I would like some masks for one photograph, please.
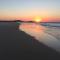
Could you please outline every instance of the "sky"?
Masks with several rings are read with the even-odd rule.
[[[43,21],[47,21],[52,22],[50,21],[56,22],[54,21],[59,22],[60,22],[60,0],[0,0],[0,20],[14,20],[19,19],[25,21],[33,20],[36,16],[39,16],[42,20]]]

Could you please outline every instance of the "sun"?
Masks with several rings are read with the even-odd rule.
[[[32,20],[37,23],[38,23],[42,21],[42,18],[40,17],[36,17]]]

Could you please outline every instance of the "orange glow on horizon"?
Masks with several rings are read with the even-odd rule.
[[[60,22],[60,18],[58,17],[48,17],[36,16],[31,16],[23,17],[19,17],[7,16],[5,17],[1,16],[0,21],[13,21],[17,20],[26,21],[32,21],[37,23],[42,22]]]

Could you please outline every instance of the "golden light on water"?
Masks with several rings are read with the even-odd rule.
[[[42,21],[42,18],[40,17],[36,17],[32,20],[37,23],[38,23]]]

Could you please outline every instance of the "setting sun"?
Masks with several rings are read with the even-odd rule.
[[[42,20],[42,18],[40,17],[35,17],[33,21],[38,23],[39,22],[43,21]]]

